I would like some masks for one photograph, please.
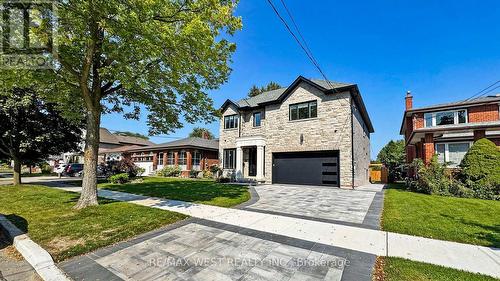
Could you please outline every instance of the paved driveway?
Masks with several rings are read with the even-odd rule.
[[[244,209],[254,211],[321,221],[351,225],[364,225],[371,228],[378,229],[379,224],[378,219],[382,206],[382,185],[370,185],[357,188],[354,190],[320,186],[286,185],[275,184],[273,185],[263,185],[255,187],[258,198],[258,202],[250,202],[243,207]]]

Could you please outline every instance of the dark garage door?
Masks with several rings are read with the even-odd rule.
[[[314,185],[326,185],[339,186],[339,178],[338,151],[318,151],[314,152],[297,152],[273,153],[273,162],[272,177],[273,183],[293,184]]]

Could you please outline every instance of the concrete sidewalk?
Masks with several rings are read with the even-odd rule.
[[[99,196],[103,197],[150,207],[182,213],[194,217],[211,221],[309,241],[381,256],[401,257],[411,260],[429,263],[471,272],[478,273],[500,278],[500,249],[458,243],[431,239],[357,227],[288,217],[235,209],[218,207],[143,196],[107,190],[99,190]],[[82,189],[77,187],[58,187],[62,190],[78,192]]]

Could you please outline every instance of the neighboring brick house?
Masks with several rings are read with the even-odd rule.
[[[450,167],[457,167],[474,141],[485,137],[493,141],[496,145],[500,147],[500,117],[499,113],[500,95],[482,97],[463,101],[417,108],[413,108],[413,96],[408,92],[406,96],[406,106],[400,132],[405,138],[407,162],[411,163],[416,157],[422,159],[425,163],[429,163],[432,157],[437,153],[439,162],[446,163]]]
[[[368,183],[369,173],[368,168],[370,160],[370,133],[374,132],[371,122],[360,94],[357,85],[309,79],[299,76],[289,87],[262,93],[260,95],[235,102],[228,100],[222,106],[222,120],[220,126],[219,154],[225,174],[234,176],[239,180],[247,179],[271,183],[303,184],[341,186],[358,186]]]
[[[145,169],[145,175],[151,174],[167,166],[179,166],[182,171],[182,176],[188,177],[191,170],[201,171],[207,169],[211,166],[219,163],[218,154],[219,143],[217,139],[210,140],[203,138],[197,138],[192,137],[144,147],[128,149],[125,153],[125,157],[130,157],[136,165]]]

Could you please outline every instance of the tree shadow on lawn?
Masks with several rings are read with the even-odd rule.
[[[477,237],[478,239],[487,241],[491,243],[492,247],[496,248],[500,248],[500,224],[493,225],[487,225],[472,221],[461,218],[452,217],[451,215],[441,214],[441,216],[451,220],[453,220],[461,224],[480,228],[484,231],[477,232]]]
[[[73,196],[67,200],[63,202],[66,203],[75,203],[75,206],[78,201],[80,197],[80,194],[75,194],[74,192],[66,191],[65,192]],[[100,197],[98,197],[98,201],[99,205],[103,205],[107,204],[121,202],[116,200]]]
[[[133,193],[150,196],[189,201],[209,201],[218,198],[223,197],[231,199],[235,199],[239,198],[249,190],[246,186],[234,185],[226,185],[209,181],[189,180],[173,180],[169,181],[146,181],[142,183],[130,183],[119,185],[107,185],[103,187],[106,188],[117,191]]]

